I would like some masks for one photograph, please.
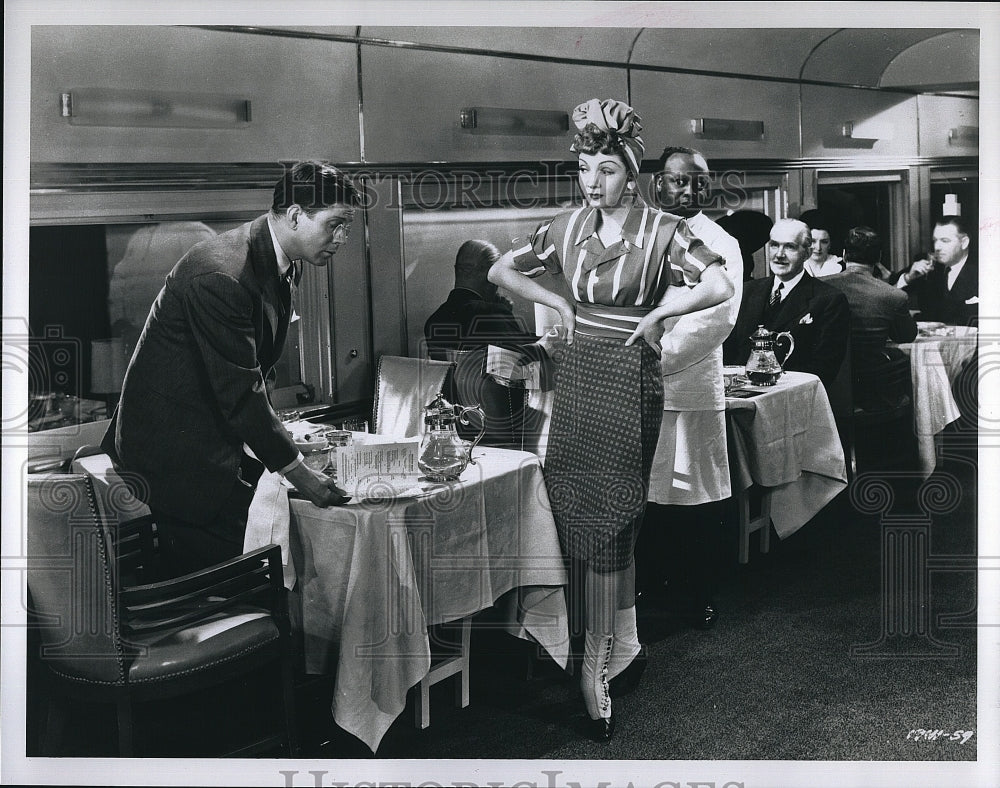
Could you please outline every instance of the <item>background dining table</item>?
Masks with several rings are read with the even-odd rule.
[[[816,376],[801,372],[784,372],[773,387],[746,387],[726,395],[727,436],[731,481],[734,496],[744,495],[753,484],[765,487],[770,497],[770,518],[780,539],[789,536],[811,520],[819,511],[847,486],[846,463],[834,418],[825,389]]]
[[[247,528],[245,550],[269,543],[282,544],[289,585],[294,577],[293,621],[303,632],[306,673],[336,674],[332,710],[334,721],[376,751],[385,732],[404,709],[408,693],[431,669],[431,644],[427,627],[458,620],[491,607],[496,610],[490,623],[541,645],[559,666],[567,666],[569,642],[565,587],[567,576],[537,456],[525,452],[476,447],[474,459],[457,481],[427,486],[420,494],[352,502],[324,509],[292,496],[276,474],[265,474],[258,485]]]
[[[833,413],[824,387],[815,375],[799,372],[783,372],[775,387],[744,386],[726,397],[727,444],[733,494],[741,510],[739,561],[745,563],[748,559],[747,532],[773,525],[780,539],[789,536],[807,523],[847,486],[846,462]],[[525,446],[544,459],[554,394],[552,390],[530,390],[525,420]],[[759,518],[749,522],[748,493],[753,484],[764,488],[764,510]],[[766,549],[768,531],[764,530],[761,549]]]
[[[946,427],[960,417],[961,412],[954,395],[953,385],[964,366],[974,354],[978,346],[978,331],[976,327],[952,326],[928,329],[918,324],[922,333],[911,343],[895,345],[910,357],[910,363],[915,436],[917,441],[920,472],[926,477],[934,471],[937,460],[936,437]]]

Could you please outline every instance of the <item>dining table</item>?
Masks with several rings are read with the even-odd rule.
[[[936,468],[940,433],[950,424],[960,418],[961,412],[952,387],[963,368],[976,352],[979,340],[977,327],[967,326],[949,326],[938,324],[918,323],[918,335],[913,342],[894,345],[910,357],[914,430],[918,451],[919,470],[925,478]]]
[[[304,673],[333,675],[334,687],[331,710],[334,721],[376,751],[387,730],[405,708],[409,691],[419,685],[426,699],[426,683],[432,671],[433,626],[461,622],[466,653],[470,618],[489,609],[477,625],[493,627],[537,644],[563,669],[569,661],[569,627],[565,590],[567,574],[537,456],[526,452],[477,446],[471,462],[456,481],[436,482],[416,481],[406,489],[390,493],[384,484],[369,487],[381,497],[359,496],[340,506],[319,508],[293,491],[278,473],[263,473],[250,507],[243,551],[270,544],[279,544],[294,631],[301,636]],[[119,510],[109,516],[129,519],[149,513],[146,505],[132,497],[104,453],[78,459],[72,470],[90,475],[100,486],[99,499]],[[468,692],[468,652],[463,663],[462,690]],[[357,444],[378,440],[362,432],[352,434]]]
[[[337,724],[366,743],[374,752],[390,726],[405,708],[408,691],[427,677],[433,664],[429,627],[466,620],[480,611],[492,610],[483,626],[493,626],[540,645],[561,668],[568,666],[569,634],[565,589],[567,574],[537,456],[526,452],[476,446],[470,463],[456,481],[417,482],[415,486],[374,497],[357,496],[344,505],[320,508],[290,492],[279,475],[266,473],[258,484],[248,519],[245,551],[269,543],[281,544],[287,584],[292,586],[293,626],[302,631],[305,673],[335,675],[332,714]],[[355,441],[373,440],[370,436],[355,434]]]
[[[780,538],[786,538],[804,526],[847,486],[845,456],[827,394],[818,377],[809,373],[785,371],[773,386],[740,385],[726,390],[727,443],[732,490],[738,504],[740,527],[739,562],[748,562],[748,534],[761,530],[761,550],[766,553],[770,524]],[[754,519],[749,516],[750,489],[755,485],[762,489],[761,514]]]

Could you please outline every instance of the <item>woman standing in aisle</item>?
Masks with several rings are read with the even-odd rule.
[[[636,628],[634,597],[634,547],[645,504],[650,471],[662,416],[662,381],[659,343],[663,319],[709,307],[730,298],[734,289],[722,267],[723,259],[707,248],[680,218],[648,207],[635,192],[643,150],[640,120],[632,108],[620,101],[591,99],[575,108],[572,119],[579,130],[571,149],[577,153],[584,205],[561,213],[536,229],[528,244],[507,253],[490,269],[489,280],[519,295],[555,309],[561,318],[566,348],[559,366],[545,466],[546,483],[564,554],[583,561],[585,568],[585,649],[581,685],[593,739],[610,740],[614,727],[608,682],[626,668],[640,651]],[[542,273],[562,274],[572,293],[572,301],[535,281]]]

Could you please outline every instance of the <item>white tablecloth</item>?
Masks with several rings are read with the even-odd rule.
[[[456,620],[497,604],[508,632],[540,642],[557,663],[565,667],[568,657],[568,625],[564,589],[567,579],[538,459],[529,453],[478,447],[476,465],[470,465],[460,479],[427,496],[390,501],[354,502],[344,506],[321,509],[304,500],[292,498],[287,509],[274,508],[275,516],[263,523],[259,519],[269,506],[252,507],[256,522],[248,523],[246,549],[273,542],[288,545],[305,645],[306,671],[336,674],[332,712],[336,722],[376,750],[386,730],[404,709],[407,691],[424,677],[431,667],[427,626]],[[265,479],[258,486],[259,497],[281,487]]]
[[[935,436],[961,415],[952,390],[952,385],[962,368],[977,349],[978,333],[974,327],[952,327],[955,332],[953,336],[918,337],[915,342],[896,346],[910,356],[911,377],[913,396],[914,428],[918,446],[920,469],[924,476],[931,475],[936,465],[936,451]]]
[[[785,372],[775,387],[760,389],[759,395],[744,399],[727,397],[726,403],[731,481],[734,492],[745,490],[754,483],[770,488],[772,495],[771,518],[779,537],[787,537],[805,524],[847,486],[845,458],[825,389],[815,375],[798,372]]]

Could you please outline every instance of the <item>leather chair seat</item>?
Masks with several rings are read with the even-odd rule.
[[[162,631],[151,636],[130,638],[130,642],[140,651],[129,667],[129,683],[156,681],[210,669],[261,647],[270,642],[278,643],[279,632],[268,612],[261,610],[235,615],[225,615],[163,635]],[[193,643],[199,644],[197,649],[190,648]]]

